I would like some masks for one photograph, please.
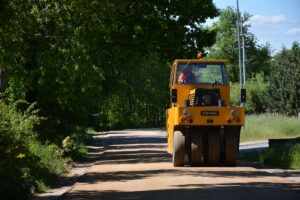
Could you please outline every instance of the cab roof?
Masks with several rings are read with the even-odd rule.
[[[177,59],[173,62],[176,63],[184,63],[188,62],[195,63],[227,63],[227,61],[225,60],[208,59]]]

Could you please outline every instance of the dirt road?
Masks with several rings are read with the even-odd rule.
[[[229,200],[240,199],[244,200],[253,199],[257,200],[262,199],[300,199],[300,183],[294,182],[287,178],[287,174],[274,172],[269,174],[268,169],[254,167],[250,165],[239,163],[237,167],[189,167],[173,168],[171,161],[171,156],[166,153],[166,141],[165,132],[161,130],[149,129],[147,130],[130,130],[109,132],[104,136],[99,136],[101,141],[105,143],[107,147],[106,151],[96,163],[90,167],[86,174],[80,178],[75,186],[67,193],[60,198],[63,200],[128,200],[166,200],[170,199],[174,200],[181,199],[187,200],[200,199],[208,199],[212,200],[216,199]]]

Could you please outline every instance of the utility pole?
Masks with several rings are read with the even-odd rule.
[[[245,88],[246,80],[246,62],[245,47],[245,35],[243,29],[243,17],[242,20],[241,26],[242,42],[242,61],[243,77],[243,88]]]
[[[242,63],[241,48],[241,43],[240,36],[241,38],[240,29],[240,17],[239,8],[239,4],[238,0],[237,1],[237,26],[238,34],[237,32],[238,36],[238,44],[239,60],[239,67],[240,83],[240,89],[243,89],[243,83],[242,68]]]
[[[246,97],[245,80],[245,48],[244,39],[244,35],[243,33],[241,34],[242,27],[240,19],[239,2],[238,0],[237,1],[237,21],[238,39],[238,43],[239,61],[239,66],[240,84],[240,102],[242,107],[245,106],[246,101]],[[243,39],[243,59],[242,61],[241,43],[241,35]]]

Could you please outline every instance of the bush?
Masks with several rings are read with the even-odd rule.
[[[268,83],[265,79],[264,75],[261,73],[259,73],[246,82],[247,95],[246,112],[249,113],[259,113],[264,112],[267,108],[268,100],[266,94],[267,96]],[[231,85],[231,101],[234,103],[239,104],[240,100],[240,85],[237,83]]]
[[[266,151],[260,152],[251,152],[245,153],[240,156],[241,159],[267,164],[279,167],[289,168],[296,169],[300,169],[300,141],[298,140],[299,141],[289,142],[284,144],[276,145],[270,148]]]
[[[62,142],[62,146],[64,151],[64,155],[67,156],[69,156],[76,160],[83,160],[86,156],[88,152],[86,145],[90,140],[91,138],[91,134],[94,132],[90,129],[83,130],[82,128],[76,128],[74,132],[69,136],[66,137]]]
[[[278,112],[284,114],[297,116],[300,111],[300,49],[300,44],[295,41],[292,45],[291,49],[287,49],[283,48],[276,56],[275,54],[272,64],[272,70],[269,79],[270,85],[268,91],[270,101],[269,108],[271,112]]]
[[[297,144],[293,143],[288,143],[281,145],[277,145],[271,148],[263,154],[263,162],[267,164],[270,164],[275,166],[292,168],[299,169],[300,167],[300,159],[299,161],[300,153],[300,143]]]
[[[16,107],[11,105],[9,106],[0,100],[0,186],[1,184],[0,190],[1,196],[5,199],[27,199],[32,192],[41,190],[47,183],[50,177],[61,175],[65,170],[65,164],[66,160],[61,158],[61,150],[56,146],[52,144],[46,144],[44,145],[39,142],[33,128],[43,120],[37,116],[37,111],[31,106],[23,113],[17,112]]]
[[[43,185],[47,185],[57,178],[58,176],[62,176],[66,171],[66,164],[69,159],[67,158],[62,158],[63,152],[64,151],[57,146],[58,145],[52,144],[41,144],[38,140],[34,139],[30,141],[30,151],[36,158],[34,164],[35,165],[31,167],[35,170],[33,171],[32,172],[32,176],[38,180],[36,181],[40,183]],[[32,189],[36,191],[43,191],[43,188],[35,187],[35,185]]]

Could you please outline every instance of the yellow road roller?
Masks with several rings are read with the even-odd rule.
[[[168,151],[173,157],[173,165],[176,167],[187,165],[196,166],[235,166],[239,149],[240,131],[245,121],[245,111],[242,105],[233,105],[230,101],[230,87],[225,60],[182,59],[177,59],[172,63],[169,87],[170,87],[170,107],[166,112],[166,123],[168,138]],[[245,89],[241,89],[241,102],[245,102],[246,97],[245,93]]]

